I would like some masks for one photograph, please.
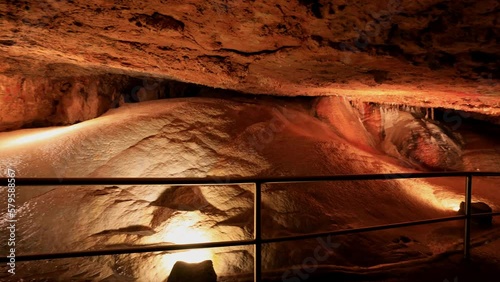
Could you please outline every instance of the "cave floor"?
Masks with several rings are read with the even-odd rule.
[[[370,273],[363,273],[354,269],[347,271],[332,271],[327,267],[318,270],[312,273],[308,273],[302,270],[301,276],[297,276],[285,278],[282,277],[283,271],[275,271],[264,276],[261,281],[288,281],[292,282],[307,281],[350,281],[363,282],[374,281],[397,282],[409,281],[410,282],[430,281],[441,282],[474,282],[478,281],[485,282],[497,282],[500,271],[500,240],[495,240],[473,248],[471,252],[471,259],[467,261],[463,257],[462,252],[456,252],[443,256],[433,261],[408,265],[399,267],[397,266],[381,271],[374,270]],[[221,281],[254,281],[250,278],[241,280],[234,277],[222,277]]]
[[[306,112],[297,111],[293,120],[268,143],[254,163],[238,162],[233,158],[220,158],[224,155],[238,155],[232,151],[224,151],[229,143],[234,148],[246,150],[244,139],[238,137],[257,134],[256,128],[270,123],[277,114],[269,107],[223,103],[219,100],[194,99],[190,103],[173,100],[132,105],[114,110],[98,119],[68,127],[26,130],[0,134],[4,163],[13,163],[20,175],[33,177],[104,176],[152,176],[184,176],[208,159],[207,171],[242,171],[246,173],[276,175],[279,170],[295,175],[302,175],[320,171],[330,174],[348,171],[357,173],[378,172],[399,167],[351,145]],[[500,268],[498,255],[500,251],[498,217],[493,229],[479,231],[474,228],[472,259],[468,264],[462,260],[461,243],[463,236],[463,223],[458,221],[434,227],[422,226],[401,230],[387,230],[372,237],[352,235],[341,238],[343,253],[303,279],[293,275],[283,280],[283,270],[307,258],[318,244],[295,243],[272,249],[275,258],[265,265],[274,272],[266,272],[268,281],[456,281],[498,281],[493,278]],[[384,182],[374,186],[345,183],[337,184],[335,194],[329,185],[300,186],[285,195],[277,188],[264,193],[275,200],[270,207],[276,208],[285,200],[291,203],[275,213],[280,220],[266,225],[272,232],[279,222],[289,223],[280,217],[284,214],[300,223],[299,228],[292,224],[285,226],[282,234],[293,235],[299,229],[305,233],[319,231],[309,227],[314,219],[320,228],[340,227],[352,228],[457,214],[454,210],[463,198],[465,179],[435,179],[425,181],[399,181],[392,186]],[[72,248],[93,248],[108,244],[94,241],[95,236],[111,230],[130,230],[130,222],[117,226],[107,218],[128,216],[135,225],[139,220],[145,226],[152,225],[149,214],[154,215],[161,211],[170,216],[171,207],[150,205],[162,197],[160,193],[140,188],[108,187],[109,201],[100,201],[104,189],[81,189],[79,193],[59,189],[49,192],[26,188],[21,196],[26,205],[43,203],[22,213],[19,227],[24,236],[21,252],[57,252]],[[20,264],[19,272],[32,281],[70,280],[76,277],[104,277],[100,281],[157,281],[151,277],[167,277],[166,267],[148,267],[164,263],[161,257],[132,256],[129,260],[134,269],[122,274],[121,267],[110,264],[105,275],[100,267],[115,258],[63,261],[54,260],[43,266],[38,263]],[[252,281],[252,253],[245,253],[238,262],[233,255],[218,263],[221,270],[231,264],[241,264],[225,273],[240,273],[241,277],[220,277],[220,281]],[[474,189],[475,200],[484,199],[495,208],[500,202],[496,189],[499,179],[478,179],[480,185]],[[209,191],[202,196],[227,211],[247,205],[223,194],[214,194]],[[57,221],[65,218],[66,225],[90,219],[97,230],[90,230],[83,224],[76,225],[71,233]],[[162,232],[152,232],[148,241],[133,240],[136,245],[164,240]],[[211,222],[212,210],[193,205],[199,213],[189,211],[191,215],[207,215],[205,222]],[[487,154],[487,147],[477,143],[468,149],[474,154]],[[211,138],[191,138],[196,132],[190,124],[197,124],[197,128],[208,131],[198,135]],[[406,235],[411,239],[408,244],[394,243],[393,238]],[[53,242],[54,235],[58,236],[58,244],[44,246],[41,241]],[[33,134],[25,140],[16,135],[27,132],[47,134]],[[231,229],[221,229],[218,237],[231,233]],[[175,173],[165,164],[165,160],[175,164]],[[314,215],[304,217],[304,206]],[[302,253],[294,254],[297,245],[303,248]],[[236,126],[226,121],[240,120],[240,125]],[[81,272],[73,273],[74,265],[79,265]],[[164,231],[170,225],[159,225],[158,230]],[[148,237],[139,231],[132,236]],[[154,174],[143,173],[152,166]],[[224,132],[215,137],[208,132]],[[179,159],[180,152],[190,152]],[[129,209],[137,213],[127,216]],[[319,221],[326,214],[328,221]],[[259,166],[262,171],[250,171]],[[222,152],[213,156],[209,152]],[[498,143],[490,142],[490,148]],[[299,157],[291,156],[294,151]]]

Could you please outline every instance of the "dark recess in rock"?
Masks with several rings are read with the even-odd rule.
[[[323,38],[321,36],[317,35],[311,35],[311,39],[317,42],[320,46],[323,45]]]
[[[201,193],[198,187],[179,186],[181,187],[173,187],[164,191],[158,198],[158,199],[151,203],[152,206],[167,207],[173,209],[188,211],[200,210],[205,207],[210,206]]]
[[[408,243],[412,241],[409,237],[403,235],[401,236],[400,236],[399,240],[404,243]]]
[[[333,5],[330,5],[329,10],[329,14],[331,15],[335,14],[335,9],[334,11]]]
[[[429,23],[428,27],[426,31],[428,31],[432,33],[441,33],[445,32],[447,28],[442,18],[440,16],[439,18]]]
[[[309,10],[316,18],[320,19],[324,18],[323,17],[321,10],[321,9],[323,6],[320,2],[319,0],[299,0],[300,3],[308,8]]]
[[[456,57],[451,54],[444,52],[431,52],[426,55],[425,60],[427,62],[428,66],[431,70],[436,70],[452,66],[456,63]]]
[[[484,63],[488,64],[489,63],[497,64],[498,65],[500,60],[500,56],[494,54],[478,51],[471,51],[470,54],[472,60],[476,62]]]
[[[11,46],[15,45],[17,43],[13,40],[0,40],[0,45]]]
[[[70,85],[72,84],[68,82],[66,83],[65,83],[61,86],[60,90],[63,94],[64,93],[70,89],[72,85]]]
[[[388,75],[389,73],[388,71],[380,70],[372,70],[367,73],[369,73],[373,75],[374,79],[375,82],[380,84],[387,80]]]
[[[144,236],[148,236],[156,233],[154,231],[151,227],[148,226],[138,225],[131,225],[133,226],[129,226],[117,229],[109,230],[105,230],[93,235],[102,235],[117,234],[121,234],[123,233],[133,235]]]
[[[441,65],[448,66],[452,66],[456,63],[456,59],[454,55],[444,52],[439,52],[438,55],[438,60]]]
[[[414,64],[418,64],[414,60],[414,56],[410,54],[406,54],[398,45],[370,45],[368,48],[368,52],[372,52],[376,54],[377,55],[381,55],[392,56],[392,57],[400,59],[404,61],[408,61]]]
[[[439,10],[444,10],[448,9],[448,5],[446,3],[442,2],[437,4],[434,7]]]
[[[182,31],[184,30],[184,23],[170,16],[161,14],[155,11],[152,15],[138,14],[128,20],[131,22],[136,22],[136,26],[142,26],[143,23],[147,26],[160,30],[169,29],[171,30]]]

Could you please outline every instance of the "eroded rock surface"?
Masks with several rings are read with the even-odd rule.
[[[402,171],[393,159],[376,152],[358,149],[347,141],[327,124],[314,117],[309,111],[290,104],[279,108],[272,103],[201,98],[186,98],[130,104],[113,110],[96,119],[65,127],[21,130],[0,134],[0,171],[12,166],[19,177],[206,177],[222,182],[241,176],[299,176]],[[242,240],[252,238],[254,185],[236,185],[176,187],[161,185],[150,186],[46,187],[20,187],[18,200],[18,252],[58,252],[158,244],[180,244],[210,241]],[[262,206],[263,236],[267,238],[366,226],[443,216],[449,213],[449,208],[461,201],[462,195],[419,180],[388,181],[380,182],[335,182],[263,185]],[[80,259],[76,261],[58,260],[45,264],[19,264],[19,273],[49,279],[104,279],[154,281],[164,281],[177,260],[212,259],[218,277],[251,273],[253,269],[252,246],[228,249],[204,249],[168,254],[154,253]],[[392,239],[401,233],[386,235],[354,235],[325,240],[336,245],[322,263],[346,267],[354,265],[369,266],[419,258],[425,259],[443,251],[443,247],[461,246],[459,238],[440,245],[428,239],[429,233],[410,234],[420,242],[409,246],[393,246]],[[316,240],[301,241],[299,249],[296,242],[267,245],[263,250],[263,266],[269,270],[286,268],[298,264],[311,255],[320,243]],[[6,205],[5,189],[0,191],[0,205]],[[0,219],[0,228],[6,227],[5,212]],[[365,256],[354,257],[351,253],[364,251]]]
[[[102,114],[112,107],[113,103],[121,94],[127,84],[127,77],[118,75],[100,75],[53,78],[49,77],[28,77],[17,76],[9,77],[0,75],[0,99],[2,110],[0,114],[0,131],[16,129],[22,127],[37,127],[72,124],[94,118]]]
[[[249,93],[292,96],[301,95],[340,95],[359,98],[368,101],[406,104],[416,106],[452,108],[500,116],[498,73],[499,61],[499,3],[494,0],[471,1],[411,0],[344,1],[306,0],[211,1],[191,0],[106,3],[100,0],[70,1],[43,0],[39,1],[1,1],[0,6],[0,73],[7,75],[35,76],[42,74],[56,77],[67,76],[68,72],[144,74]],[[5,91],[0,89],[0,101],[4,103]]]
[[[395,107],[352,102],[340,97],[325,97],[319,99],[315,106],[316,112],[320,118],[328,122],[335,131],[348,142],[368,152],[383,152],[399,161],[403,165],[422,170],[463,170],[462,149],[463,139],[459,133],[451,128],[451,125],[457,125],[451,117],[460,117],[458,113],[449,114],[449,118],[442,122],[434,120],[430,114],[424,115],[425,110],[433,114],[432,110],[406,107]]]

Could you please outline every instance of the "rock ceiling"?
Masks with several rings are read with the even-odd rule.
[[[40,76],[57,78],[70,76],[113,73],[159,77],[249,93],[294,96],[342,95],[367,101],[460,109],[496,116],[500,115],[499,84],[499,2],[495,0],[373,0],[369,1],[275,0],[202,1],[198,0],[106,1],[98,0],[76,1],[21,1],[5,0],[0,2],[0,74],[10,77],[17,75],[32,77]]]

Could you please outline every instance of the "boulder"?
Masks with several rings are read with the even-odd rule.
[[[214,269],[213,264],[211,260],[206,260],[199,263],[189,263],[181,261],[177,261],[174,265],[172,270],[166,282],[182,282],[186,281],[195,282],[217,282],[217,276]]]
[[[492,213],[492,208],[490,206],[483,202],[475,202],[471,204],[471,208],[472,214],[488,213]],[[482,216],[476,217],[472,217],[472,222],[480,226],[485,227],[490,227],[492,224],[492,215],[484,215]],[[460,205],[459,214],[465,214],[465,202],[461,202]]]

